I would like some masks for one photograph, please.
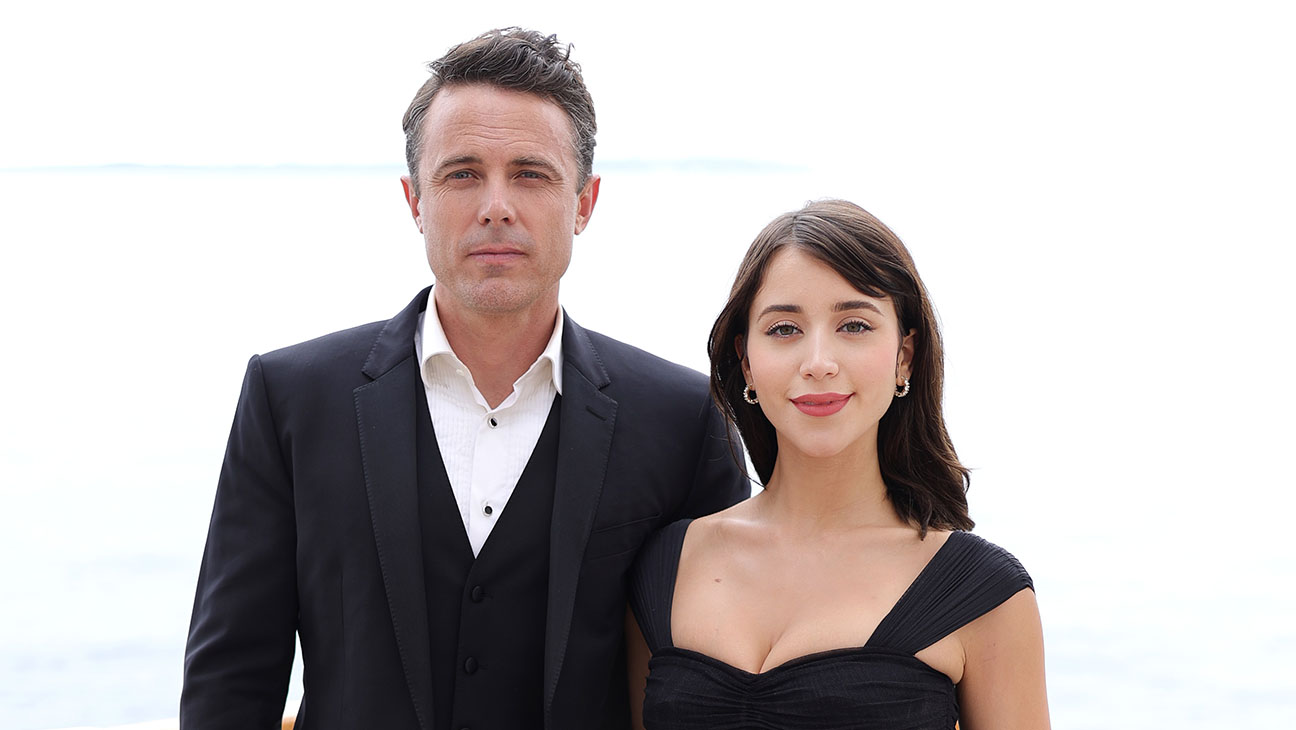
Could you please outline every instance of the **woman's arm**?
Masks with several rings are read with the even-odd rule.
[[[959,723],[961,730],[1047,730],[1050,726],[1046,692],[1042,629],[1035,595],[1032,589],[1023,589],[998,607],[959,630],[965,656],[964,672],[958,687],[961,710]]]
[[[632,611],[627,606],[625,622],[625,632],[627,652],[627,674],[629,686],[629,698],[633,730],[644,730],[642,711],[651,653]]]

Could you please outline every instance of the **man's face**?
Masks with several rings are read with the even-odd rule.
[[[557,307],[559,282],[570,261],[573,237],[585,228],[596,202],[599,180],[594,175],[580,191],[570,120],[558,105],[535,95],[476,84],[443,88],[435,97],[424,120],[417,195],[408,177],[402,178],[411,212],[425,240],[428,261],[437,281],[436,302],[443,316],[487,315],[528,312],[551,316]]]

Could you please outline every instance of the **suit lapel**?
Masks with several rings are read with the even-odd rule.
[[[610,380],[586,332],[564,315],[563,352],[563,387],[556,481],[550,540],[550,573],[545,648],[545,679],[544,708],[547,727],[552,723],[551,712],[554,695],[568,645],[581,564],[603,487],[618,403],[601,392]]]
[[[426,305],[429,289],[425,289],[415,300],[385,326],[376,340],[362,371],[373,380],[353,392],[359,427],[362,465],[375,540],[397,644],[416,714],[423,730],[431,729],[432,706],[430,645],[418,505],[416,456],[417,398],[420,392],[418,365],[413,354],[413,339],[419,313]]]

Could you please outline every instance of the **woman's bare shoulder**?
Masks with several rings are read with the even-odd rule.
[[[680,561],[682,566],[704,560],[712,565],[716,561],[726,561],[737,558],[745,562],[758,556],[762,545],[768,541],[765,527],[756,517],[748,500],[713,514],[695,519],[689,526],[682,548]]]

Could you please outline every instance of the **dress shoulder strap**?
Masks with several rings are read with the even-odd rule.
[[[971,533],[954,531],[876,630],[867,644],[892,648],[914,654],[990,611],[1024,588],[1034,588],[1028,573],[1010,553]]]
[[[683,542],[691,519],[682,519],[663,528],[648,539],[639,553],[631,573],[630,588],[630,607],[650,649],[654,654],[661,648],[672,646],[671,627],[671,607]]]

